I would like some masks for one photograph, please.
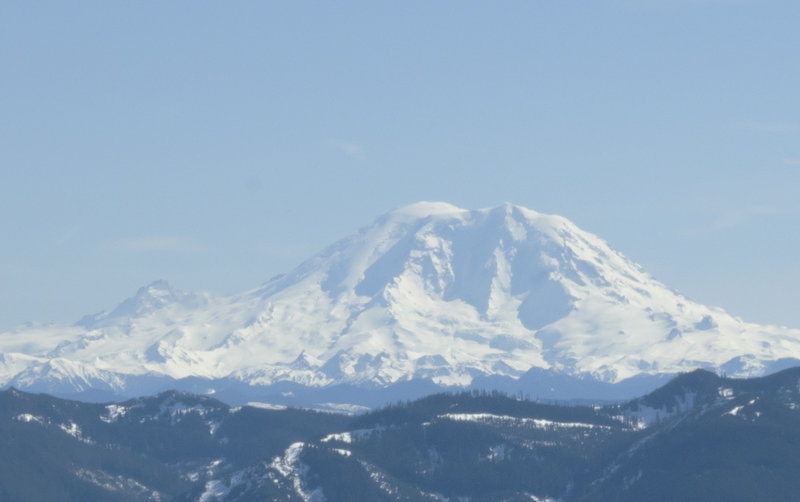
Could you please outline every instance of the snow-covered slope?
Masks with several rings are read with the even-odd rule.
[[[385,214],[355,234],[336,243],[291,271],[251,291],[225,298],[178,291],[162,281],[152,283],[108,313],[87,316],[71,327],[28,327],[0,335],[0,383],[28,388],[98,390],[134,395],[143,379],[202,377],[266,387],[284,381],[314,387],[346,383],[373,388],[422,379],[440,385],[467,386],[485,375],[515,380],[533,368],[612,383],[641,375],[671,374],[702,367],[739,375],[759,374],[789,358],[800,358],[800,330],[746,323],[720,309],[696,304],[664,286],[598,238],[559,216],[547,215],[509,204],[482,210],[466,210],[444,203],[417,203]]]

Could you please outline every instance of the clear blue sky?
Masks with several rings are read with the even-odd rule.
[[[567,217],[643,265],[652,275],[697,301],[722,307],[748,320],[800,327],[800,7],[798,0],[460,1],[382,2],[24,1],[0,2],[0,330],[28,320],[66,322],[112,306],[151,280],[164,278],[181,288],[228,294],[255,287],[393,207],[420,200],[443,200],[472,209],[508,201]]]

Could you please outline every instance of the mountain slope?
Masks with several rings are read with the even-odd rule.
[[[6,384],[54,392],[97,390],[132,395],[146,382],[161,379],[174,385],[176,380],[192,378],[231,382],[252,386],[272,386],[285,382],[311,387],[342,385],[378,387],[423,381],[445,386],[464,386],[494,378],[509,382],[530,380],[539,372],[609,383],[647,376],[667,375],[702,367],[739,375],[761,374],[800,356],[800,330],[749,324],[720,310],[693,303],[645,274],[640,267],[609,247],[602,239],[582,230],[568,220],[508,204],[484,210],[464,210],[445,203],[418,203],[392,211],[262,287],[227,298],[177,291],[161,280],[148,286],[110,312],[85,317],[72,327],[25,328],[0,336],[0,377]]]
[[[263,500],[350,502],[367,501],[582,502],[613,501],[792,501],[800,488],[800,456],[800,367],[765,377],[744,380],[721,377],[702,370],[678,376],[654,392],[630,402],[603,406],[561,406],[514,398],[495,392],[442,393],[353,416],[294,409],[267,409],[260,403],[235,408],[208,397],[172,391],[118,403],[90,404],[9,390],[0,392],[0,492],[3,500],[93,500],[237,502]]]

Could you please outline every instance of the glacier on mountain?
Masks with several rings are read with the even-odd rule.
[[[274,389],[276,396],[290,397],[305,390],[338,387],[376,389],[427,382],[425,389],[438,386],[492,386],[560,397],[598,397],[598,389],[636,380],[643,382],[701,367],[739,376],[757,375],[788,365],[800,357],[800,330],[747,323],[721,310],[694,303],[658,282],[600,238],[582,230],[567,219],[508,204],[481,210],[466,210],[448,204],[423,202],[393,210],[284,274],[255,289],[228,298],[178,290],[161,280],[144,287],[110,312],[86,316],[72,326],[27,326],[0,335],[0,384],[61,394],[99,392],[98,396],[143,394],[167,386],[192,385],[191,390],[233,389],[244,399],[250,390]],[[558,384],[570,380],[570,390]]]

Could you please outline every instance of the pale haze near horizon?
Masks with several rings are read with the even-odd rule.
[[[565,217],[603,238],[658,279],[696,301],[717,306],[750,321],[800,327],[800,140],[799,2],[653,0],[649,1],[602,1],[580,6],[553,2],[442,2],[240,3],[4,2],[0,7],[0,187],[0,330],[28,321],[71,323],[88,313],[110,308],[150,281],[163,278],[179,288],[230,294],[258,286],[390,209],[420,200],[443,200],[469,209],[493,206],[506,201]]]

